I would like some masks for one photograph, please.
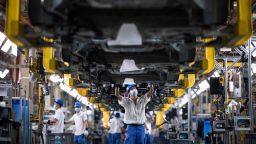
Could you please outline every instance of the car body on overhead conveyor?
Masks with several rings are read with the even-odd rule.
[[[98,0],[28,0],[24,13],[19,6],[19,0],[11,0],[8,6],[7,28],[6,33],[18,46],[30,48],[42,48],[43,61],[46,72],[54,73],[69,74],[68,79],[74,78],[79,81],[74,86],[83,83],[93,82],[98,86],[108,83],[122,84],[125,78],[134,78],[136,83],[155,83],[166,86],[174,87],[174,95],[179,96],[184,94],[184,90],[179,89],[193,86],[196,75],[203,75],[211,72],[214,67],[214,62],[215,48],[227,46],[232,47],[244,44],[252,34],[251,9],[251,0],[174,0],[170,1],[166,0],[108,0],[104,1]],[[135,71],[124,72],[120,71],[124,59],[133,60],[138,69]],[[31,23],[27,24],[19,23],[20,19],[19,14],[23,16],[26,13]],[[190,79],[188,74],[192,74]]]
[[[233,0],[191,0],[193,1],[181,0],[170,1],[164,0],[153,0],[147,1],[143,0],[131,1],[120,0],[116,1],[109,0],[105,1],[95,0],[75,0],[71,1],[67,0],[52,0],[50,1],[30,0],[28,4],[28,12],[31,23],[35,26],[40,29],[40,35],[27,34],[27,38],[34,38],[37,43],[31,43],[37,47],[52,46],[50,47],[61,48],[61,53],[58,59],[69,63],[69,68],[63,68],[67,72],[73,73],[77,72],[82,80],[96,79],[100,81],[115,82],[121,83],[125,77],[134,77],[139,82],[164,82],[168,81],[173,84],[178,80],[180,69],[184,69],[183,72],[192,73],[196,73],[202,68],[201,64],[205,55],[204,48],[208,46],[233,46],[239,44],[238,41],[241,41],[251,34],[235,32],[239,29],[239,20],[241,11],[241,7],[248,6],[249,1]],[[144,69],[135,72],[121,73],[120,69],[123,59],[133,59],[138,67]],[[53,40],[51,44],[42,37]],[[210,37],[211,41],[205,42]],[[250,15],[250,12],[244,13]]]

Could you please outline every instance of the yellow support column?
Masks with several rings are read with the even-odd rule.
[[[183,89],[174,89],[173,92],[175,97],[180,97],[184,95],[185,94],[185,90]]]
[[[252,27],[252,1],[250,0],[237,0],[237,8],[238,13],[237,18],[237,22],[235,26],[235,35],[236,37],[231,40],[231,46],[239,46],[244,44],[247,43],[248,39],[251,37],[253,32]]]
[[[23,44],[15,38],[19,35],[20,31],[20,0],[7,0],[6,12],[7,12],[6,16],[6,20],[5,31],[6,35],[18,46],[23,46]]]
[[[194,86],[195,82],[195,77],[196,79],[195,74],[188,74],[184,79],[184,86],[187,88],[192,88],[190,87]]]
[[[164,123],[164,117],[163,117],[164,116],[164,112],[163,111],[158,111],[156,115],[156,126],[159,126],[158,128],[163,128],[165,126],[160,124],[162,124]],[[160,126],[161,125],[161,126]]]
[[[75,86],[75,79],[71,77],[73,76],[70,74],[64,74],[64,83],[69,86],[71,87]]]
[[[171,97],[167,97],[167,100],[169,104],[173,104],[176,100],[176,98]]]
[[[163,104],[163,108],[161,109],[164,113],[165,112],[169,109],[172,104],[170,104],[166,103],[168,104]]]
[[[178,81],[184,80],[184,74],[179,74]]]
[[[103,126],[104,128],[108,128],[110,126],[108,124],[110,116],[110,112],[108,111],[102,111],[103,115]]]
[[[243,64],[244,63],[238,62],[234,64],[232,63],[234,62],[227,62],[227,67],[233,66],[234,68],[238,68],[242,66]],[[223,68],[224,66],[223,62],[218,62]]]
[[[88,97],[88,101],[91,103],[96,103],[97,101],[96,97]]]
[[[89,88],[78,88],[76,89],[80,95],[85,97],[88,96],[89,92]]]
[[[43,109],[44,102],[43,104],[44,101],[43,98],[44,100],[42,88],[42,84],[38,84],[38,121],[39,119],[38,124],[38,129],[41,130],[42,130],[43,122],[43,111],[44,107]]]
[[[43,48],[43,65],[45,69],[48,73],[55,73],[56,65],[56,61],[54,59],[54,49],[50,47],[46,47],[48,48]]]
[[[108,124],[110,116],[110,112],[109,112],[107,107],[105,107],[107,106],[101,103],[96,103],[98,104],[95,104],[98,109],[102,112],[103,118],[103,126],[104,128],[108,128],[109,127]]]
[[[215,67],[215,48],[213,47],[206,47],[205,50],[205,58],[202,63],[202,67],[204,70],[202,74],[207,74],[211,72]]]

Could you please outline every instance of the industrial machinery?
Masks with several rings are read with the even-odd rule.
[[[171,119],[168,110],[179,99],[190,92],[191,88],[200,84],[206,77],[211,75],[216,66],[223,68],[226,63],[218,61],[218,56],[235,55],[240,55],[244,49],[237,46],[245,45],[252,34],[252,12],[255,6],[255,2],[250,0],[151,0],[108,0],[104,1],[98,0],[9,0],[6,7],[7,11],[5,34],[18,46],[20,52],[25,54],[25,58],[31,74],[36,77],[38,82],[39,109],[38,113],[39,131],[42,127],[43,103],[44,97],[48,92],[48,83],[51,75],[58,75],[57,83],[68,92],[73,92],[79,101],[78,95],[87,99],[89,103],[94,103],[103,116],[103,126],[107,128],[110,110],[121,110],[114,95],[114,88],[119,87],[122,94],[125,95],[127,83],[127,79],[138,87],[139,95],[144,94],[148,89],[148,83],[154,84],[155,90],[153,99],[146,107],[147,111],[157,110],[155,124],[161,128],[165,122],[163,116],[167,114],[167,119]],[[180,139],[189,139],[189,130],[175,136]],[[232,62],[231,68],[238,62],[247,60],[245,54],[241,59]],[[224,47],[232,48],[228,52],[220,50]],[[219,87],[220,94],[224,87]],[[224,131],[220,126],[219,131]],[[238,91],[236,95],[242,95]],[[187,119],[192,118],[187,115]]]
[[[240,12],[241,8],[236,5],[241,3],[241,7],[247,6],[245,2],[239,1],[220,0],[204,1],[194,1],[188,2],[184,0],[178,0],[174,2],[162,1],[138,1],[138,3],[122,1],[109,1],[103,2],[95,0],[89,1],[47,1],[33,0],[28,2],[28,12],[31,23],[41,30],[35,33],[30,31],[23,35],[23,40],[28,41],[35,40],[29,43],[35,47],[41,47],[50,46],[54,48],[60,49],[56,57],[62,62],[67,62],[70,66],[61,66],[60,64],[56,70],[79,75],[79,79],[85,81],[94,80],[98,83],[110,82],[113,83],[122,83],[125,77],[133,77],[138,83],[145,82],[154,82],[176,84],[181,68],[184,73],[197,73],[202,67],[205,56],[205,47],[226,46],[234,46],[250,36],[250,32],[240,36],[241,35],[235,31],[239,30],[239,19],[235,20],[236,16],[240,17]],[[124,59],[132,59],[138,67],[137,71],[127,72],[120,72],[121,65]],[[48,39],[52,39],[53,42],[45,41],[44,37]]]

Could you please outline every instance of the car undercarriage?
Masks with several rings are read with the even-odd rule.
[[[152,0],[148,1],[142,0],[131,1],[119,0],[115,1],[111,0],[104,1],[100,0],[28,0],[21,11],[21,17],[29,18],[29,22],[23,19],[19,33],[12,37],[25,45],[20,47],[36,48],[39,55],[33,58],[36,61],[40,61],[42,65],[30,65],[32,72],[39,68],[39,75],[58,74],[69,80],[65,83],[74,88],[80,88],[85,91],[89,88],[89,93],[93,96],[98,97],[98,102],[109,104],[110,103],[100,101],[101,97],[97,93],[108,86],[109,90],[111,85],[118,85],[122,87],[126,78],[132,78],[136,84],[151,83],[159,88],[159,101],[163,101],[167,95],[176,97],[184,94],[185,89],[195,84],[203,75],[210,74],[214,67],[214,63],[215,51],[222,47],[234,47],[240,45],[245,42],[249,34],[247,29],[243,29],[243,25],[250,24],[241,20],[241,10],[247,3],[236,0],[176,0],[172,1],[162,0]],[[128,67],[123,65],[128,61],[132,62]],[[92,90],[91,86],[96,88],[96,93]],[[128,71],[127,68],[134,68]],[[107,91],[107,95],[112,94]]]

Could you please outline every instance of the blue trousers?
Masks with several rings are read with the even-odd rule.
[[[121,133],[109,133],[109,139],[108,140],[109,144],[121,144]]]
[[[132,125],[128,125],[126,131],[126,135],[125,142],[123,143],[128,144],[144,144],[145,134],[145,129],[143,125],[137,126]]]
[[[74,138],[74,144],[87,144],[87,140],[84,134],[80,135],[75,135]]]
[[[145,134],[145,143],[143,144],[152,144],[152,136],[149,134]]]

